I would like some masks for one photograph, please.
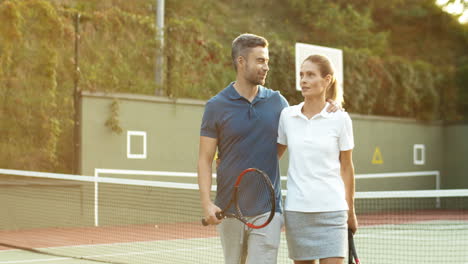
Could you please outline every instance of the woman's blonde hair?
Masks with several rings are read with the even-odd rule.
[[[327,57],[320,55],[311,55],[305,59],[303,63],[308,61],[317,65],[320,71],[321,77],[324,78],[328,75],[331,75],[332,79],[331,83],[326,89],[326,96],[325,94],[326,99],[330,99],[334,101],[341,106],[344,103],[342,91],[339,88],[338,83],[335,77],[333,65]]]

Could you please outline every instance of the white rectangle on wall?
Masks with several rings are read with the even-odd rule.
[[[147,157],[147,133],[144,131],[127,131],[127,158],[130,159],[146,159]],[[133,153],[131,152],[132,142],[132,137],[142,137],[142,141],[143,147],[142,145],[143,152],[141,153]]]
[[[413,149],[413,159],[414,165],[424,165],[425,163],[425,145],[423,144],[414,144]]]

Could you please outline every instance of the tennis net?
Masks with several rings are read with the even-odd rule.
[[[148,263],[223,263],[222,251],[219,239],[214,227],[203,227],[200,223],[201,211],[197,184],[191,183],[144,180],[59,174],[0,169],[0,263],[129,263],[133,264]],[[360,228],[355,238],[358,252],[363,263],[468,263],[468,190],[431,190],[433,191],[361,192],[356,194],[356,205]],[[283,232],[278,263],[293,263],[288,258],[285,237]]]

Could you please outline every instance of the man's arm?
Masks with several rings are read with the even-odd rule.
[[[214,156],[216,151],[217,145],[217,139],[203,136],[201,136],[200,139],[199,149],[198,166],[198,182],[200,193],[201,204],[203,208],[205,220],[210,224],[219,224],[221,221],[216,218],[215,213],[222,210],[212,202],[210,197],[212,181],[212,164]]]
[[[277,145],[278,159],[279,161],[282,157],[287,148],[287,145],[282,145],[284,144],[277,143]]]
[[[358,225],[354,207],[355,182],[354,170],[354,166],[352,160],[352,150],[345,151],[340,151],[341,176],[345,186],[345,190],[346,200],[349,208],[348,215],[348,228],[352,230],[353,234],[357,231]]]

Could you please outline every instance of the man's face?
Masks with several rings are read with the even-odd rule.
[[[266,79],[267,73],[269,70],[268,64],[269,60],[268,48],[261,47],[251,48],[247,54],[247,58],[245,58],[243,63],[244,65],[243,70],[244,78],[251,83],[255,85],[264,85]]]

